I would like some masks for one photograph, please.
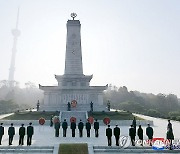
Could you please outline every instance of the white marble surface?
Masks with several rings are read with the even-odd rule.
[[[154,133],[154,137],[166,137],[166,133],[168,121],[167,119],[156,118],[142,115],[134,114],[136,115],[143,118],[148,120],[152,120],[154,124],[154,128],[155,132]],[[171,120],[172,126],[173,127],[173,131],[175,138],[179,138],[180,140],[180,122]]]
[[[60,137],[56,138],[54,134],[54,132],[55,132],[53,127],[45,126],[34,126],[35,132],[34,136],[33,137],[32,145],[37,146],[35,145],[42,146],[52,146],[61,143],[78,143],[85,142],[90,144],[91,145],[107,145],[107,140],[105,136],[105,132],[106,126],[100,126],[100,129],[99,134],[100,132],[99,138],[95,138],[94,135],[94,131],[95,130],[91,129],[91,138],[87,138],[86,136],[86,132],[85,129],[83,133],[84,133],[82,138],[79,138],[79,134],[77,128],[76,131],[76,137],[74,138],[71,137],[71,131],[68,127],[67,136],[66,138],[62,137],[62,127],[60,130]],[[166,137],[166,134],[167,120],[160,119],[156,118],[146,117],[148,116],[141,116],[148,120],[153,120],[154,122],[154,137]],[[180,138],[180,132],[179,130],[180,126],[180,122],[176,122],[172,121],[173,128],[174,132],[175,138]],[[8,128],[9,127],[5,126],[5,134],[3,137],[2,143],[4,147],[5,146],[8,145],[8,137],[7,132]],[[121,126],[121,135],[128,135],[129,126]],[[16,146],[18,145],[18,138],[19,140],[18,132],[18,128],[20,128],[16,126],[16,134],[14,137],[13,145]],[[115,140],[113,136],[112,141],[113,147],[115,144]],[[146,135],[144,134],[144,139],[147,139]],[[145,133],[145,128],[147,127],[143,127],[144,133]],[[25,146],[26,144],[26,136],[25,138]],[[137,135],[136,138],[138,139]],[[114,126],[111,127],[114,128]]]
[[[15,113],[10,113],[8,114],[4,114],[0,115],[0,119],[2,119],[3,118],[11,115]]]

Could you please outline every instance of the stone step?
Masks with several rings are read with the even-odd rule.
[[[71,117],[75,117],[76,119],[76,123],[80,123],[79,122],[81,118],[82,122],[84,122],[85,124],[86,120],[87,116],[86,118],[87,112],[80,111],[74,112],[76,111],[62,111],[60,114],[61,118],[60,116],[61,122],[63,122],[65,118],[68,123],[69,126],[70,124],[70,119]]]
[[[127,153],[180,153],[180,150],[179,149],[173,150],[171,151],[167,149],[163,150],[153,150],[152,147],[133,147],[131,146],[126,148],[113,146],[109,147],[111,146],[93,146],[94,153],[97,154],[112,154]]]
[[[29,146],[31,147],[27,146],[1,146],[0,149],[0,153],[5,154],[13,154],[15,153],[22,154],[26,153],[31,154],[53,154],[54,147],[52,146]]]
[[[108,150],[113,150],[111,149],[116,150],[117,149],[118,150],[124,148],[120,146],[93,146],[93,150],[94,148],[95,150],[98,149],[98,150],[102,149],[105,150],[103,149]],[[141,146],[130,146],[125,149],[152,149],[152,147],[148,146],[150,147],[145,146],[139,147]]]

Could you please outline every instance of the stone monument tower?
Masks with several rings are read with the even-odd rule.
[[[52,110],[67,111],[68,104],[70,104],[72,108],[71,107],[71,111],[89,111],[90,109],[90,104],[92,101],[94,108],[94,110],[98,110],[101,111],[106,109],[103,105],[103,91],[107,88],[107,84],[106,86],[90,86],[90,82],[93,76],[91,75],[84,75],[83,72],[82,58],[81,43],[81,25],[79,20],[74,20],[76,16],[76,14],[72,12],[71,16],[73,20],[68,20],[67,23],[67,32],[66,49],[65,66],[64,75],[55,75],[55,77],[58,83],[58,86],[43,86],[39,85],[39,88],[44,91],[44,103],[45,104],[41,105],[41,110]]]

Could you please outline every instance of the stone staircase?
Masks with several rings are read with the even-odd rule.
[[[20,154],[26,154],[24,153],[33,154],[53,154],[54,148],[54,146],[1,146],[0,149],[0,154],[15,154],[13,153],[17,154],[15,153]]]
[[[145,153],[149,154],[150,153],[164,153],[162,154],[167,153],[180,153],[180,150],[179,149],[173,150],[170,151],[169,149],[159,150],[153,150],[152,147],[148,147],[144,146],[145,147],[139,147],[135,146],[135,147],[130,146],[126,148],[113,146],[109,147],[111,146],[93,146],[93,148],[94,154],[112,154],[127,153],[132,153],[136,154],[143,153],[143,154]]]
[[[61,122],[63,122],[65,118],[68,123],[69,126],[70,124],[70,119],[71,117],[75,117],[76,119],[76,123],[77,123],[81,120],[79,119],[83,120],[81,121],[85,123],[87,118],[87,112],[83,111],[64,111],[60,112],[60,116]]]

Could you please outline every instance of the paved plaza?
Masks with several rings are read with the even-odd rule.
[[[129,146],[128,149],[123,149],[119,147],[115,146],[115,139],[113,135],[112,140],[112,147],[108,147],[107,144],[107,139],[105,135],[105,131],[107,127],[106,125],[100,127],[99,133],[99,137],[97,139],[95,136],[94,130],[92,127],[91,132],[91,136],[90,138],[86,137],[86,130],[84,129],[82,138],[79,137],[79,133],[77,128],[76,131],[76,137],[71,137],[71,130],[68,126],[67,135],[67,137],[62,137],[62,127],[60,130],[60,135],[59,137],[55,137],[55,132],[54,127],[51,127],[47,125],[43,126],[38,125],[34,125],[34,134],[32,140],[32,146],[28,147],[26,143],[26,135],[24,141],[25,141],[23,146],[18,146],[19,138],[18,132],[20,126],[18,125],[14,125],[15,127],[16,135],[14,136],[13,145],[9,148],[8,141],[9,139],[7,133],[9,125],[4,125],[5,129],[5,135],[4,135],[2,140],[2,144],[0,147],[2,153],[6,154],[19,153],[19,154],[26,153],[41,154],[39,153],[48,154],[57,154],[58,152],[58,147],[60,143],[88,143],[88,146],[89,154],[107,154],[114,153],[112,154],[125,153],[156,153],[156,151],[152,150],[152,148],[147,145],[146,145],[142,147],[140,145],[136,145],[136,147]],[[140,115],[137,115],[147,120],[153,120],[154,126],[153,125],[154,133],[154,137],[162,137],[166,138],[166,134],[167,120]],[[180,139],[180,135],[179,130],[180,126],[180,122],[172,121],[175,139]],[[121,136],[128,136],[129,126],[120,126],[121,130]],[[145,141],[147,137],[145,133],[146,126],[143,126],[144,136]],[[170,150],[165,150],[167,151],[163,151],[163,153],[170,153]],[[173,152],[177,152],[176,153],[180,152],[179,150],[173,150]],[[14,149],[16,151],[11,152],[8,150],[12,150]],[[4,117],[1,114],[0,119]],[[112,129],[116,126],[111,126]],[[138,140],[138,138],[136,135],[136,140]],[[5,151],[7,152],[3,152],[3,148]],[[22,149],[20,150],[18,152],[18,149]]]
[[[82,138],[79,137],[79,133],[77,128],[76,131],[76,137],[71,137],[71,130],[68,126],[67,135],[67,137],[62,137],[62,127],[60,130],[60,135],[59,137],[55,137],[55,130],[53,127],[45,126],[34,126],[34,131],[35,133],[32,139],[32,145],[35,146],[52,146],[56,144],[63,143],[87,143],[93,145],[107,145],[107,140],[105,136],[105,132],[106,126],[100,126],[99,135],[99,136],[100,137],[96,138],[94,133],[94,129],[91,129],[91,136],[90,138],[86,137],[86,130],[84,129]],[[8,145],[8,135],[7,129],[8,131],[8,126],[5,126],[5,134],[3,137],[2,144],[4,145]],[[19,137],[18,132],[19,126],[15,126],[16,135],[14,136],[13,145],[18,145]],[[128,127],[126,126],[122,126],[121,129],[121,134],[124,135],[128,135]],[[113,145],[115,145],[115,140],[113,137]],[[26,138],[25,136],[25,140],[26,142]],[[112,129],[114,127],[113,125]]]
[[[34,133],[35,131],[32,141],[32,145],[35,146],[54,146],[55,144],[64,143],[87,143],[91,145],[102,146],[106,146],[107,144],[107,139],[105,135],[105,131],[107,127],[108,126],[100,126],[99,135],[98,139],[95,136],[93,127],[91,130],[91,136],[90,138],[86,137],[86,130],[84,129],[82,138],[79,137],[79,133],[77,128],[76,131],[76,137],[71,137],[71,130],[68,126],[67,135],[67,137],[62,137],[62,127],[60,130],[60,135],[59,137],[55,137],[55,132],[54,127],[36,125],[34,127]],[[141,116],[148,120],[153,120],[154,124],[153,128],[154,130],[154,137],[162,137],[166,138],[166,134],[167,120],[145,116]],[[175,138],[176,138],[180,139],[180,135],[179,130],[180,126],[180,122],[178,122],[172,121],[172,122],[174,133]],[[5,129],[5,135],[3,136],[2,143],[3,147],[8,145],[8,125],[4,125]],[[14,136],[13,145],[16,146],[18,145],[19,136],[18,134],[18,130],[20,126],[15,125],[15,127],[16,135]],[[121,130],[121,135],[128,136],[129,127],[127,126],[120,126]],[[147,139],[147,135],[146,137],[145,132],[146,127],[144,126],[143,125],[144,135],[144,139]],[[115,146],[115,140],[113,136],[112,141],[112,145]],[[25,144],[26,142],[26,135],[25,137]],[[111,126],[112,129],[115,126]],[[138,139],[137,135],[135,139]]]

